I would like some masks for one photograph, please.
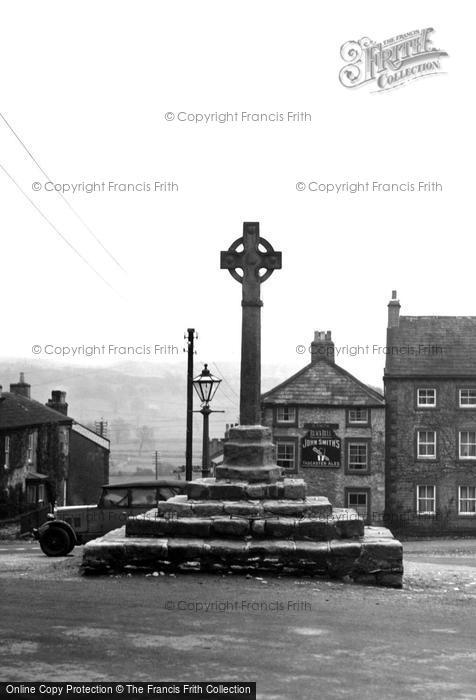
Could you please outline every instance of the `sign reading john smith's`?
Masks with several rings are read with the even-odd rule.
[[[329,424],[316,424],[311,427],[301,441],[301,467],[306,468],[312,467],[317,468],[321,468],[340,467],[341,459],[341,439],[335,434],[333,425]]]

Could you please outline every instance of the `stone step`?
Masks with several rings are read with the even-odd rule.
[[[224,516],[228,515],[255,518],[274,516],[317,517],[331,517],[333,508],[326,497],[310,497],[300,500],[292,499],[271,500],[273,499],[232,501],[224,500],[209,500],[205,501],[192,499],[180,495],[158,503],[157,510],[150,511],[152,517],[154,512],[159,517],[168,517],[172,518]]]
[[[187,517],[182,515],[178,518],[162,517],[155,510],[145,514],[128,518],[126,525],[126,537],[158,537],[167,536],[213,538],[217,537],[242,538],[262,538],[321,541],[343,538],[349,539],[363,536],[364,524],[354,511],[343,509],[339,512],[336,508],[332,516],[324,517],[307,517],[293,518],[286,515],[279,517],[272,514],[265,518],[247,515],[214,515],[210,517]]]
[[[402,584],[403,569],[402,560],[402,546],[385,528],[379,528],[379,533],[365,531],[364,537],[358,540],[332,540],[328,542],[297,541],[276,539],[244,540],[213,539],[177,537],[152,538],[126,537],[122,527],[86,544],[83,551],[83,572],[89,574],[99,574],[134,570],[172,572],[200,571],[215,573],[257,573],[318,576],[337,578],[345,577],[360,582],[400,588]]]
[[[224,480],[245,481],[249,483],[259,483],[263,482],[274,483],[282,478],[283,469],[276,464],[275,457],[275,446],[272,441],[272,432],[270,427],[260,426],[249,426],[241,425],[230,428],[223,446],[223,463],[216,467],[215,472],[218,479]]]
[[[243,481],[209,478],[203,478],[190,482],[185,485],[187,496],[194,500],[236,500],[241,501],[261,499],[275,499],[302,500],[306,498],[307,488],[306,482],[302,479],[285,478],[274,483],[261,482],[251,483]]]

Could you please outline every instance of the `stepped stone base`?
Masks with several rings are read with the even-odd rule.
[[[261,572],[280,574],[318,576],[337,578],[347,577],[357,582],[400,588],[402,584],[403,568],[402,563],[402,546],[386,528],[365,527],[364,536],[357,539],[341,539],[324,542],[278,539],[238,539],[183,537],[126,537],[125,526],[88,543],[84,547],[82,568],[85,574],[100,574],[128,571],[135,569],[143,571],[232,573]]]
[[[201,500],[189,499],[185,496],[179,495],[159,503],[156,509],[151,510],[146,516],[150,518],[155,516],[160,517],[193,517],[222,515],[239,516],[247,516],[251,518],[280,516],[313,517],[330,517],[333,511],[330,503],[326,497],[310,497],[303,499],[266,499],[234,500],[230,501],[224,500]],[[353,513],[356,518],[354,510],[345,510],[349,514]]]
[[[276,465],[270,429],[260,426],[236,426],[230,430],[229,437],[224,446],[224,464],[216,469],[217,478],[200,479],[185,485],[186,494],[169,499],[145,514],[128,518],[125,526],[85,545],[83,555],[83,569],[85,573],[104,573],[134,569],[154,571],[193,571],[223,573],[255,572],[332,577],[348,577],[356,581],[401,588],[403,571],[401,545],[386,528],[366,528],[356,512],[350,509],[333,509],[326,497],[306,497],[306,484],[303,479],[281,478],[281,468]]]
[[[364,524],[354,511],[347,509],[332,509],[327,499],[309,498],[303,501],[222,502],[210,503],[195,502],[159,504],[159,509],[150,511],[145,514],[128,518],[126,525],[126,537],[160,537],[167,536],[212,538],[217,537],[246,538],[271,538],[322,541],[340,538],[358,538],[364,535]],[[198,506],[206,506],[215,512],[200,516],[194,509]],[[178,513],[169,508],[182,506],[190,506],[192,510],[183,512],[180,508]]]
[[[186,484],[185,487],[188,498],[192,500],[218,500],[241,501],[261,499],[270,500],[274,499],[301,500],[306,498],[306,482],[302,479],[285,478],[275,483],[261,481],[250,483],[243,479],[239,480],[207,478],[202,478]]]
[[[275,483],[282,475],[282,468],[275,465],[266,465],[257,467],[254,469],[247,466],[239,466],[220,465],[215,468],[216,477],[222,480],[236,480],[240,481],[245,479],[252,483],[260,483],[265,478],[271,483]]]

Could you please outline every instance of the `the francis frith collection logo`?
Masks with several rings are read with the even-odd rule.
[[[437,74],[442,72],[441,58],[448,57],[448,53],[433,47],[431,35],[435,31],[431,28],[424,28],[393,37],[378,43],[365,36],[357,41],[349,41],[343,44],[340,50],[341,57],[347,64],[339,71],[339,79],[342,85],[347,88],[353,88],[368,84],[373,85],[377,88],[377,92],[399,87],[412,80]]]

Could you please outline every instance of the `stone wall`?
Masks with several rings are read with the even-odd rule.
[[[56,498],[57,505],[62,505],[63,485],[68,471],[69,426],[59,426],[55,424],[44,424],[36,428],[28,427],[20,429],[4,431],[0,436],[0,512],[5,517],[13,516],[27,509],[26,496],[26,480],[27,472],[38,472],[47,476],[51,487],[51,496]],[[4,469],[5,459],[5,435],[10,436],[10,463],[8,468]],[[29,435],[33,435],[31,458],[28,454],[29,440]]]
[[[386,502],[388,517],[386,522],[393,530],[430,534],[436,532],[476,532],[476,517],[458,515],[458,486],[476,486],[476,460],[459,460],[459,430],[476,430],[476,409],[459,408],[459,388],[475,386],[475,383],[451,380],[387,379],[386,389],[387,415],[386,419],[387,445]],[[436,512],[434,516],[417,516],[417,485],[436,485]],[[417,430],[435,430],[437,434],[437,452],[435,459],[417,459],[417,434]],[[437,388],[437,406],[432,408],[417,408],[416,392],[419,387]]]
[[[36,467],[36,449],[33,450],[32,464],[28,465],[28,452],[29,434],[34,432],[34,444],[36,448],[37,437],[36,432],[30,429],[23,429],[0,434],[0,518],[13,516],[25,510],[27,506],[26,502],[25,479],[28,470],[34,471]],[[10,436],[9,461],[9,466],[5,469],[5,435]]]
[[[273,442],[280,438],[297,438],[297,474],[307,482],[309,495],[325,495],[335,507],[346,507],[345,496],[347,488],[370,489],[370,511],[376,515],[370,519],[377,522],[381,520],[385,507],[385,407],[370,408],[371,419],[369,427],[346,426],[346,409],[339,407],[324,407],[298,406],[298,423],[297,427],[273,426],[273,411],[271,407],[265,407],[263,421],[265,425],[273,427]],[[300,440],[307,434],[306,423],[324,423],[337,424],[336,435],[342,439],[342,462],[339,468],[329,467],[323,468],[309,467],[305,468],[301,467],[300,452]],[[359,438],[370,439],[370,474],[354,474],[346,473],[345,464],[346,439]]]
[[[70,444],[69,469],[67,487],[67,505],[94,504],[98,502],[101,486],[109,481],[109,451],[73,430],[70,434]]]

